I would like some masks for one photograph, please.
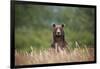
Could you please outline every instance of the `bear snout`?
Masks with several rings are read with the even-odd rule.
[[[61,32],[56,32],[56,35],[59,36],[61,35]]]
[[[58,28],[56,31],[56,35],[61,35],[61,30]]]

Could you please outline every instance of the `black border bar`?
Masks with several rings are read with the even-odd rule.
[[[11,33],[10,31],[10,38],[11,36],[10,43],[10,48],[11,46],[10,55],[11,53],[10,57],[10,61],[11,59],[10,64],[10,68],[21,68],[36,67],[43,67],[47,66],[45,67],[49,66],[53,66],[68,65],[72,65],[83,64],[87,64],[96,63],[97,62],[96,57],[97,59],[96,55],[97,57],[96,53],[97,55],[96,48],[96,11],[97,13],[96,9],[96,5],[87,5],[75,4],[71,4],[57,3],[42,2],[27,1],[13,1],[11,0],[11,9],[10,7],[11,10],[11,14],[10,12],[11,16],[10,19],[11,17],[11,23],[10,27],[11,25],[10,29]],[[57,6],[63,6],[67,7],[65,6],[71,7],[75,7],[90,8],[94,8],[95,12],[94,16],[95,14],[95,25],[94,26],[95,30],[94,34],[95,40],[94,38],[95,41],[94,43],[95,45],[94,44],[95,48],[94,51],[95,49],[94,56],[95,54],[94,58],[94,61],[90,61],[78,62],[62,63],[47,64],[43,64],[29,65],[17,65],[19,66],[15,65],[15,4],[27,4],[38,5],[42,5]]]

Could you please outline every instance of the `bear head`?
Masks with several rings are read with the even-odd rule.
[[[53,27],[53,35],[57,37],[63,36],[64,34],[64,29],[63,31],[64,25],[64,24],[59,25],[61,24],[54,24],[52,25]]]

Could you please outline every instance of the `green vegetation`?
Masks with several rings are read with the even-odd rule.
[[[38,50],[40,49],[49,48],[50,48],[52,41],[52,23],[63,24],[65,25],[64,29],[65,33],[65,37],[69,44],[73,47],[74,47],[76,40],[80,45],[81,46],[86,45],[88,47],[94,47],[94,33],[95,31],[94,26],[95,20],[94,22],[95,17],[94,19],[95,12],[94,8],[85,8],[79,7],[81,8],[75,7],[68,7],[50,6],[36,5],[28,4],[26,5],[19,4],[15,5],[15,49],[18,50],[25,50],[30,51],[31,46],[32,47]]]

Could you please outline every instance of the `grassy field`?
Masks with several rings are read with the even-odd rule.
[[[31,47],[31,52],[30,53],[26,51],[24,52],[15,51],[15,64],[18,65],[23,65],[38,64],[43,64],[58,63],[62,63],[77,62],[90,61],[94,61],[94,48],[87,48],[85,45],[84,48],[80,48],[77,44],[77,47],[73,49],[73,50],[69,48],[69,50],[68,52],[65,48],[65,50],[61,50],[58,52],[53,49],[49,48],[50,49],[42,50],[38,51],[38,52]]]
[[[38,5],[26,4],[28,5],[20,4],[16,4],[15,7],[15,28],[15,64],[18,65],[38,64],[57,63],[64,63],[75,62],[92,61],[94,60],[94,56],[95,40],[95,34],[94,36],[95,30],[95,8],[86,7],[75,7],[67,6],[69,7],[60,6],[62,7],[56,6],[50,6]],[[65,39],[68,44],[68,49],[62,50],[64,51],[60,50],[59,52],[57,52],[53,49],[50,48],[53,40],[53,34],[52,36],[53,30],[52,24],[54,23],[57,24],[64,24],[64,31]]]

